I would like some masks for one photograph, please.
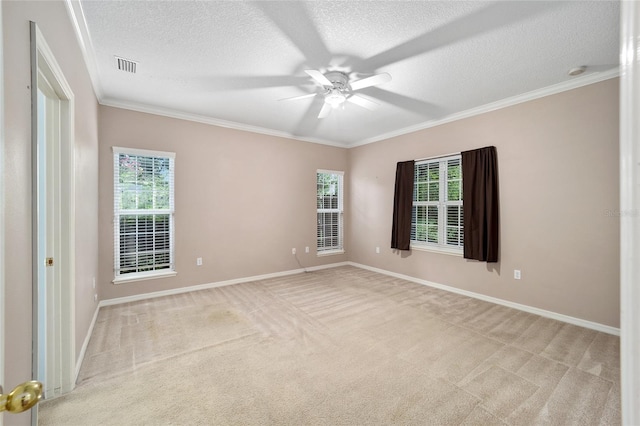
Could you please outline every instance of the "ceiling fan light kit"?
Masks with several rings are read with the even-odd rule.
[[[353,93],[354,91],[391,81],[391,75],[387,73],[382,73],[378,74],[358,80],[350,81],[349,75],[341,71],[330,71],[323,73],[318,70],[304,70],[321,88],[322,90],[314,94],[303,95],[290,98],[286,98],[281,100],[297,100],[315,96],[319,94],[324,95],[324,104],[317,118],[323,118],[327,117],[332,109],[336,109],[347,101],[366,109],[373,110],[380,104]]]
[[[327,89],[324,95],[325,97],[324,101],[335,109],[346,101],[349,93],[348,82],[348,76],[340,71],[335,71],[324,74],[326,80],[332,84],[328,87],[325,83],[321,83],[323,87]],[[313,73],[309,75],[313,77]]]
[[[329,90],[329,93],[325,97],[325,102],[335,108],[342,104],[346,101],[346,96],[338,89],[334,88]]]

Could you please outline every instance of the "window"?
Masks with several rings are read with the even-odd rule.
[[[157,277],[175,274],[174,261],[174,162],[175,154],[171,153],[120,148],[114,147],[114,226],[115,282]]]
[[[463,253],[463,212],[461,155],[447,157],[431,160],[416,162],[415,170],[412,215],[411,232],[411,242],[413,248],[426,248],[455,253]]]
[[[322,254],[343,253],[343,172],[318,170],[317,175],[317,250],[319,255]]]

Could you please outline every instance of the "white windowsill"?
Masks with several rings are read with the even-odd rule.
[[[343,250],[330,250],[317,252],[317,256],[319,257],[326,256],[343,254],[346,252],[342,249]]]
[[[114,284],[122,284],[131,282],[147,280],[154,279],[158,279],[172,277],[177,275],[177,271],[165,271],[157,272],[153,271],[155,272],[150,273],[128,274],[124,276],[120,277],[116,277],[112,282]]]
[[[433,246],[425,245],[411,244],[410,248],[413,250],[432,252],[437,253],[449,255],[459,257],[463,257],[463,251],[458,249],[454,249],[442,247]]]

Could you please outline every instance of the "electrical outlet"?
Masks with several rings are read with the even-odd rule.
[[[96,279],[97,278],[93,277],[92,284],[93,289],[97,288],[96,287]]]
[[[514,270],[514,279],[520,280],[521,278],[521,271],[519,270]]]
[[[198,257],[196,260],[197,267],[198,266],[202,266],[203,262],[201,257]]]
[[[295,255],[296,253],[296,248],[292,248],[292,254]]]
[[[376,247],[375,250],[375,251],[378,255],[380,252],[380,247]]]
[[[305,253],[309,253],[310,250],[308,246],[306,246],[305,249]]]
[[[97,302],[98,298],[98,295],[96,294],[94,294],[94,302]]]

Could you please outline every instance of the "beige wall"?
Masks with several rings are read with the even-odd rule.
[[[618,79],[607,81],[376,143],[349,150],[349,180],[351,191],[351,215],[349,260],[422,279],[615,327],[619,327],[619,218],[614,215],[619,203],[618,128]],[[407,256],[394,253],[390,248],[391,220],[396,162],[467,150],[489,145],[497,146],[500,185],[501,227],[501,261],[494,266],[437,253],[414,250]],[[522,270],[522,280],[513,280],[513,269]],[[381,246],[381,254],[375,254],[375,246]]]
[[[306,267],[345,261],[346,255],[316,257],[316,169],[346,170],[348,153],[345,149],[246,132],[110,107],[101,106],[99,112],[100,159],[99,218],[100,263],[99,282],[101,300],[290,270]],[[175,240],[177,276],[115,285],[111,282],[113,278],[113,146],[175,152]],[[196,266],[196,257],[203,257],[203,266]],[[295,246],[300,264],[290,252]],[[304,246],[310,246],[310,254],[304,253]]]
[[[6,295],[6,328],[5,389],[31,378],[31,162],[30,43],[29,20],[37,23],[55,56],[75,96],[76,228],[76,348],[79,353],[97,305],[93,300],[92,279],[97,273],[97,104],[73,29],[63,2],[3,1],[3,12],[5,135],[4,189],[5,193],[5,232],[6,256],[5,263]],[[5,424],[29,424],[29,412],[5,418]]]
[[[100,107],[100,297],[107,299],[300,268],[290,249],[296,247],[303,267],[347,260],[614,327],[619,325],[619,218],[614,215],[618,207],[618,80],[615,79],[349,150],[289,140],[108,107]],[[389,250],[395,162],[461,151],[489,145],[498,147],[501,207],[501,262],[492,265],[464,260],[460,257],[416,250],[407,255]],[[112,196],[112,145],[176,152],[176,247],[178,277],[116,285],[112,284],[113,273]],[[317,258],[312,250],[315,246],[314,179],[316,168],[346,170],[347,255]],[[522,270],[522,280],[513,280],[513,269]],[[204,266],[195,266],[196,257],[203,257]],[[304,255],[302,247],[311,246],[312,253]]]

